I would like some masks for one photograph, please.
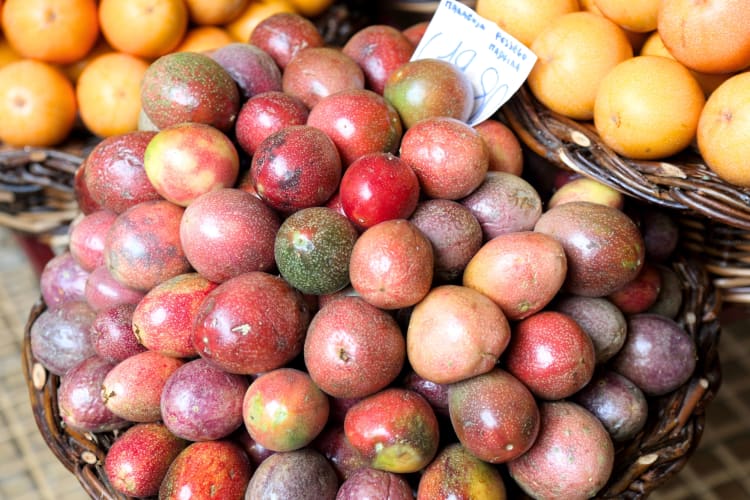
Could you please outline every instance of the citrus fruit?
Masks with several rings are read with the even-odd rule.
[[[693,70],[690,70],[707,96],[711,94],[715,88],[732,75],[733,73],[718,74],[710,73],[705,73]],[[640,55],[654,55],[666,57],[674,59],[672,55],[664,45],[658,31],[654,31],[648,37],[641,48]]]
[[[660,0],[629,0],[627,3],[620,0],[593,0],[595,5],[603,15],[619,25],[625,29],[636,32],[647,32],[656,29],[657,23],[657,17]]]
[[[188,30],[186,35],[178,46],[173,51],[178,52],[190,51],[194,52],[204,52],[212,50],[231,43],[235,41],[226,30],[218,26],[197,26]]]
[[[699,117],[705,101],[703,91],[687,68],[675,60],[658,56],[637,56],[619,63],[601,81],[594,108],[594,124],[603,142],[619,154],[636,159],[655,159],[664,158],[680,151],[689,145],[694,138]]]
[[[527,0],[520,2],[513,0],[477,0],[476,10],[479,15],[493,21],[502,29],[527,46],[530,46],[537,34],[543,29],[554,19],[560,15],[580,10],[578,0]]]
[[[2,28],[8,41],[15,51],[25,57],[55,63],[70,63],[85,56],[94,45],[99,34],[99,26],[97,14],[97,6],[95,0],[7,0],[3,7]]]
[[[293,7],[297,13],[306,17],[314,17],[319,15],[332,5],[333,0],[289,0],[289,2]]]
[[[750,128],[750,72],[743,72],[729,78],[714,90],[704,106],[698,125],[697,136],[698,148],[706,163],[718,176],[729,182],[745,187],[750,187],[750,166],[747,161],[750,154],[750,143],[747,139],[747,132]]]
[[[248,42],[255,27],[264,19],[274,14],[283,12],[294,13],[294,9],[288,1],[284,0],[256,0],[249,3],[246,9],[233,21],[224,27],[236,41],[244,42]]]
[[[706,73],[725,73],[738,71],[747,68],[750,62],[750,5],[747,0],[703,0],[699,2],[692,0],[663,0],[659,8],[657,28],[666,47],[675,58],[689,68]]]
[[[133,55],[117,52],[111,52],[93,59],[81,72],[76,88],[80,116],[85,126],[94,134],[104,137],[120,134],[136,130],[140,105],[140,86],[148,65],[146,61]]]
[[[184,0],[188,10],[190,20],[195,24],[200,25],[220,25],[228,23],[234,20],[244,11],[251,0]]]
[[[95,58],[106,53],[113,52],[112,48],[103,37],[99,37],[98,41],[95,45],[83,58],[68,64],[60,65],[59,67],[68,78],[75,84],[84,68]]]
[[[111,46],[116,50],[148,59],[153,59],[172,51],[181,41],[186,32],[188,23],[188,12],[184,0],[101,0],[99,7],[99,18],[103,35]]]
[[[555,19],[548,27],[541,31],[532,44],[531,49],[539,57],[527,80],[531,91],[546,106],[554,111],[575,119],[588,120],[593,117],[594,103],[600,80],[619,63],[633,56],[632,48],[628,39],[624,32],[617,24],[602,16],[586,11],[581,11],[563,15]]]
[[[0,36],[0,68],[12,62],[22,59],[21,55],[13,49],[4,37]]]
[[[0,72],[0,140],[12,146],[51,146],[62,142],[71,131],[75,122],[77,110],[75,92],[72,84],[59,69],[45,62],[26,59],[5,65]]]

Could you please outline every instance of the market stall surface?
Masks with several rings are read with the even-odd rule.
[[[38,431],[31,413],[27,385],[21,367],[21,350],[24,326],[30,309],[39,296],[37,276],[11,233],[0,227],[0,376],[2,380],[0,397],[0,500],[84,500],[87,496],[73,475],[62,466],[47,447]],[[698,449],[684,469],[649,498],[659,500],[699,500],[750,499],[750,308],[734,308],[726,310],[719,349],[723,374],[723,382],[717,397],[708,408],[706,429]]]

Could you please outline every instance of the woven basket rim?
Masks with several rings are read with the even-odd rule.
[[[596,498],[643,498],[681,470],[697,446],[704,429],[706,407],[715,396],[721,383],[721,374],[718,350],[720,331],[718,316],[720,300],[707,275],[705,268],[699,262],[679,255],[671,264],[681,280],[684,292],[682,309],[677,319],[696,342],[698,357],[695,371],[689,381],[672,393],[650,400],[649,422],[644,430],[630,442],[620,445],[616,452],[615,468],[610,481]],[[73,473],[92,499],[120,500],[129,498],[115,491],[108,482],[103,467],[106,451],[116,437],[118,432],[97,433],[81,433],[62,425],[56,400],[59,377],[48,373],[33,356],[30,343],[30,332],[35,319],[47,308],[41,297],[31,309],[24,332],[23,353],[23,370],[28,386],[33,414],[38,428],[47,445],[62,464]]]
[[[590,123],[575,121],[551,110],[534,97],[528,86],[524,85],[500,110],[499,116],[503,118],[527,147],[536,154],[562,168],[599,181],[636,199],[660,206],[689,213],[744,230],[750,230],[750,189],[731,184],[723,180],[710,170],[698,153],[687,151],[662,161],[632,160],[619,155],[605,145]]]

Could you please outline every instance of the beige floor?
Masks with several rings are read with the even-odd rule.
[[[83,500],[87,497],[75,478],[54,457],[39,434],[31,414],[26,382],[21,369],[20,356],[24,326],[29,310],[39,294],[37,279],[27,260],[8,231],[0,227],[0,376],[2,383],[0,396],[0,500]],[[750,375],[750,314],[725,326],[720,344],[723,384],[717,397],[708,409],[706,430],[698,450],[681,473],[650,498],[660,500],[699,500],[750,499]]]

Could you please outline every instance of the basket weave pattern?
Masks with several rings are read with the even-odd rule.
[[[600,181],[636,199],[679,211],[705,217],[732,227],[750,231],[750,189],[738,187],[722,180],[710,170],[697,154],[686,153],[681,156],[662,161],[642,161],[623,158],[603,143],[591,124],[576,121],[549,110],[533,97],[528,88],[524,85],[502,109],[503,115],[525,145],[537,154],[560,167]]]
[[[615,466],[610,482],[600,493],[598,498],[643,498],[673,476],[681,469],[697,446],[704,429],[705,409],[714,397],[720,385],[721,375],[717,349],[720,332],[718,317],[719,300],[703,266],[697,262],[680,257],[671,264],[681,280],[684,292],[682,309],[677,320],[695,340],[699,357],[695,371],[689,381],[675,392],[650,400],[650,421],[641,433],[616,451]],[[93,498],[109,500],[129,498],[114,491],[107,481],[102,465],[107,451],[117,434],[112,432],[95,434],[81,433],[62,425],[57,400],[58,377],[47,372],[33,356],[30,345],[30,327],[46,307],[40,299],[31,310],[25,330],[23,350],[23,369],[27,380],[33,413],[41,434],[55,455],[77,478],[87,493]]]

